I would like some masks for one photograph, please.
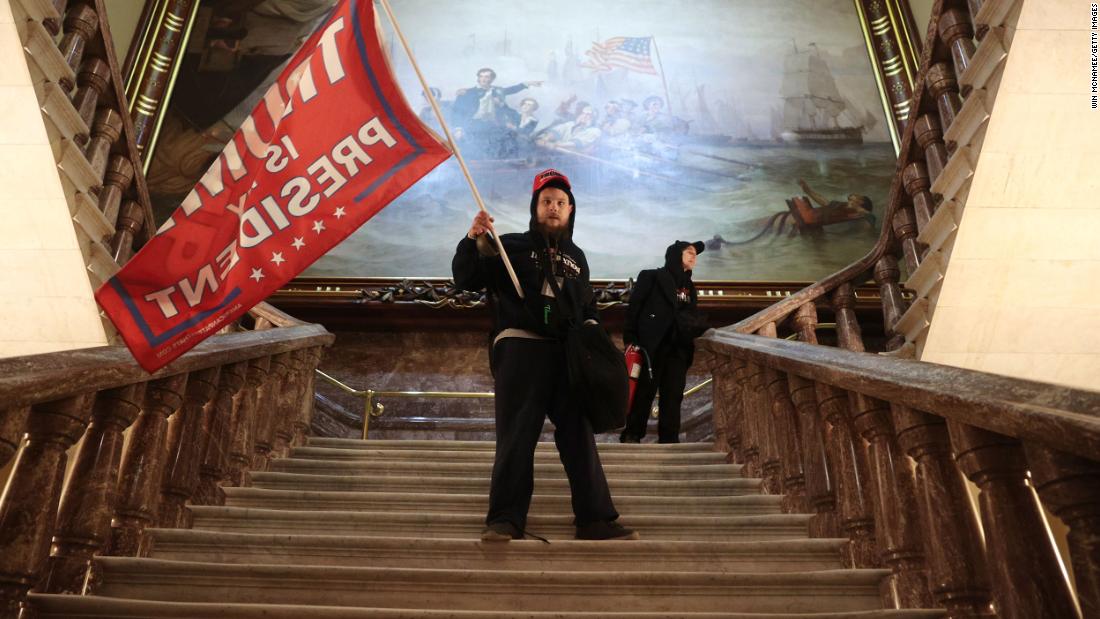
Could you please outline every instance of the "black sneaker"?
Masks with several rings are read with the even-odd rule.
[[[514,539],[523,539],[523,533],[515,525],[510,522],[505,521],[491,523],[481,532],[481,541],[486,542],[507,542]]]
[[[617,522],[613,521],[599,521],[577,526],[575,538],[581,540],[636,540],[640,539],[640,535],[634,530],[624,527]]]
[[[620,438],[620,443],[629,443],[640,444],[640,438],[634,436],[623,434]]]

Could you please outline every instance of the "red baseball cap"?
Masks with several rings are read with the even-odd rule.
[[[536,193],[552,181],[559,180],[563,183],[567,189],[571,190],[571,186],[569,180],[564,174],[554,168],[549,168],[535,175],[533,183],[532,193]]]

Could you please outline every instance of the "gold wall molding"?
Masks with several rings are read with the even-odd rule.
[[[920,58],[919,51],[919,34],[915,32],[911,9],[907,0],[853,0],[878,88],[892,143],[896,153],[900,150],[902,134],[910,112],[910,103]]]
[[[147,172],[165,113],[197,13],[200,0],[149,0],[143,15],[143,23],[139,25],[140,36],[135,43],[127,76],[126,93],[136,132],[136,145],[143,158],[144,168]]]

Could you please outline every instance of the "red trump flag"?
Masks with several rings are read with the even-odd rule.
[[[379,45],[372,0],[341,0],[328,20],[308,39],[177,210],[140,252],[96,292],[96,297],[141,366],[150,372],[162,367],[257,304],[311,264],[450,155],[450,151],[408,108]]]

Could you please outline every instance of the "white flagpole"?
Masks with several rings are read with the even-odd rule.
[[[666,104],[668,107],[668,113],[672,115],[671,101],[669,93],[668,85],[666,80],[665,73],[658,49],[655,40],[655,36],[651,35],[650,38],[657,61],[661,77],[666,99]]]
[[[420,82],[426,97],[432,107],[433,111],[443,130],[471,190],[478,207],[483,212],[488,213],[475,182],[443,116],[440,108],[412,53],[411,49],[399,26],[388,0],[380,0]],[[521,299],[525,298],[524,294],[512,265],[499,238],[490,222],[490,229],[500,255],[517,293]]]

